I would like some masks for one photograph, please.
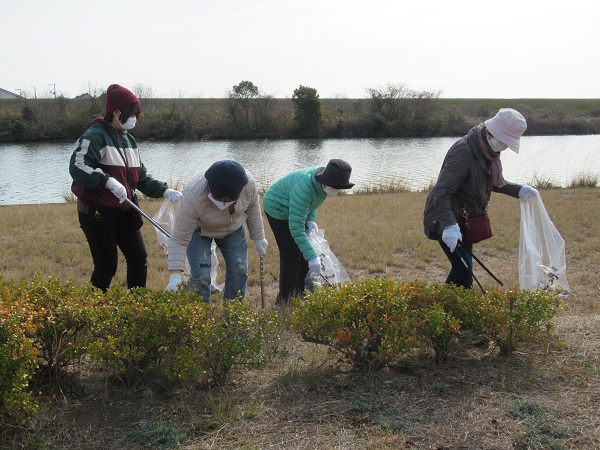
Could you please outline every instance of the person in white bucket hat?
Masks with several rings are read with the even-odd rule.
[[[499,142],[500,146],[504,145],[504,149],[509,148],[518,154],[520,146],[520,138],[527,128],[527,124],[525,118],[516,110],[509,108],[501,108],[493,118],[489,119],[484,122],[489,140]]]
[[[452,267],[445,282],[469,288],[473,285],[471,246],[478,241],[466,234],[467,224],[475,219],[485,219],[487,208],[492,192],[497,192],[527,201],[539,193],[535,188],[508,182],[503,177],[500,157],[502,152],[508,148],[519,154],[520,139],[527,127],[526,119],[516,110],[509,108],[501,108],[495,116],[472,128],[468,133],[453,144],[446,155],[436,183],[427,197],[424,214],[424,232],[429,239],[437,240],[450,262]],[[488,233],[484,238],[491,237],[491,228]]]

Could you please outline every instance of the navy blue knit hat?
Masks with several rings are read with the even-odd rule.
[[[249,181],[244,168],[237,162],[230,160],[222,160],[214,163],[206,170],[205,175],[209,189],[213,196],[220,197],[226,197],[237,200],[243,188]]]

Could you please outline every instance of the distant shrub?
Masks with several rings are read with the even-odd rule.
[[[300,136],[307,137],[319,137],[323,121],[322,104],[316,89],[300,85],[299,87],[294,90],[292,97],[292,101],[294,105],[294,120],[298,129]]]
[[[569,183],[568,188],[593,188],[597,187],[599,179],[599,174],[581,174],[576,177]]]
[[[532,182],[530,183],[537,189],[550,189],[559,188],[560,186],[556,184],[552,181],[549,179],[543,179],[536,176]]]
[[[370,194],[391,193],[406,192],[410,191],[410,187],[402,180],[393,180],[386,183],[372,184],[353,190],[353,194]]]

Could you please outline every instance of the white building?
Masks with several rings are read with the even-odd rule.
[[[0,88],[0,99],[14,99],[21,98],[21,96],[17,94],[11,92],[4,89]]]

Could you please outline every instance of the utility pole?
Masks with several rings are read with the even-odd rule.
[[[52,92],[54,96],[55,99],[56,97],[56,92],[55,83],[51,83],[48,85],[53,87],[53,88]]]
[[[19,92],[19,96],[23,97],[22,96],[22,89],[18,88],[15,88],[15,90]]]
[[[36,92],[36,86],[31,86],[29,87],[33,87],[34,91],[34,99],[38,98],[37,97]]]

